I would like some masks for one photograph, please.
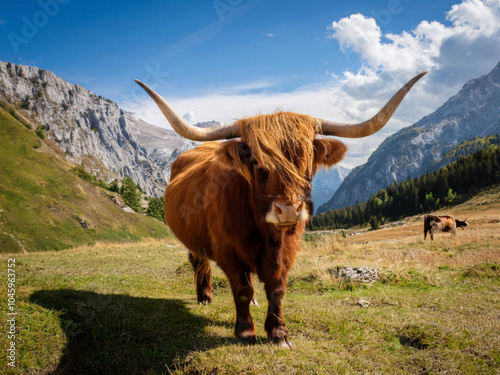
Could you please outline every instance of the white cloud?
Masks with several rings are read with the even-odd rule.
[[[271,79],[262,79],[257,81],[247,82],[243,83],[226,87],[222,87],[218,88],[218,93],[230,94],[234,94],[236,95],[244,93],[261,92],[261,91],[275,87],[281,83],[277,80]]]
[[[446,14],[447,24],[423,21],[413,30],[395,34],[383,34],[375,19],[359,14],[355,14],[332,23],[330,36],[338,41],[341,49],[349,60],[358,56],[364,64],[357,72],[345,71],[334,100],[335,105],[345,109],[344,116],[356,121],[374,114],[392,92],[413,75],[424,70],[431,70],[411,91],[387,126],[379,133],[363,141],[364,145],[376,146],[388,135],[432,112],[460,89],[467,80],[478,77],[489,72],[500,60],[500,2],[496,0],[467,0],[453,6]],[[355,145],[352,150],[362,156],[362,149]]]
[[[500,14],[498,1],[484,0],[466,0],[459,4],[453,5],[446,18],[452,25],[447,26],[435,21],[431,22],[423,21],[412,31],[405,31],[400,34],[394,34],[388,33],[384,35],[374,19],[360,14],[355,14],[332,23],[330,37],[336,39],[346,54],[357,53],[369,68],[389,73],[413,72],[431,69],[444,69],[446,65],[443,61],[446,43],[452,42],[457,49],[465,54],[474,42],[482,38],[490,39],[492,50],[498,50],[498,44],[500,33]],[[492,55],[491,50],[481,50],[482,54]]]
[[[303,89],[288,93],[269,93],[263,92],[255,94],[227,94],[225,88],[223,93],[204,96],[184,98],[176,98],[165,95],[165,98],[179,114],[196,114],[196,120],[201,122],[214,120],[224,123],[230,123],[241,118],[257,115],[261,113],[270,113],[281,110],[303,113],[318,117],[333,118],[341,116],[341,111],[331,105],[332,90],[328,88],[320,89]],[[143,100],[122,104],[125,109],[136,113],[144,120],[159,126],[170,127],[154,102],[145,95]],[[160,89],[159,94],[164,94]]]
[[[184,114],[182,117],[191,124],[195,124],[196,122],[196,117],[195,112],[191,110]]]
[[[346,71],[342,74],[330,74],[331,80],[322,87],[304,87],[288,93],[273,93],[272,89],[280,86],[283,82],[268,79],[217,89],[214,94],[187,98],[165,97],[178,112],[187,116],[200,122],[214,120],[226,123],[248,116],[280,110],[288,110],[337,121],[350,122],[363,121],[375,114],[400,87],[420,71],[430,70],[429,74],[414,86],[386,127],[378,133],[368,138],[357,140],[345,140],[350,149],[343,164],[350,167],[364,163],[376,147],[389,135],[432,112],[458,91],[466,81],[489,72],[500,61],[500,2],[496,0],[467,0],[453,6],[447,13],[447,25],[437,22],[422,21],[415,29],[396,34],[384,34],[373,18],[357,14],[335,21],[329,29],[331,37],[337,40],[347,59],[358,58],[363,62],[362,68],[355,72]],[[123,103],[125,108],[136,113],[145,120],[159,126],[170,127],[152,100],[144,96],[144,100],[133,103]]]
[[[499,26],[498,21],[499,14],[498,14],[500,6],[498,1],[491,1],[470,0],[457,5],[453,5],[451,10],[447,13],[447,19],[453,22],[453,27],[456,32],[462,34],[470,39],[474,39],[480,36],[484,36],[491,37],[498,33]]]

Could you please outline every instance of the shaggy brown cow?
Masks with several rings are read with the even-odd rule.
[[[223,139],[241,138],[222,142],[208,142],[179,156],[172,166],[170,183],[165,192],[165,219],[173,232],[189,251],[189,259],[194,269],[198,301],[205,304],[212,301],[210,260],[214,260],[229,279],[236,308],[235,336],[255,341],[255,328],[248,306],[255,296],[250,273],[256,273],[265,286],[268,308],[265,329],[269,338],[282,347],[290,347],[287,330],[282,314],[281,303],[287,283],[287,275],[300,248],[306,221],[313,212],[311,197],[311,181],[318,167],[334,165],[343,158],[347,148],[342,142],[332,139],[315,139],[318,134],[355,138],[369,136],[384,126],[408,91],[427,72],[423,72],[410,81],[371,119],[359,124],[342,124],[293,113],[281,112],[244,119],[232,124],[209,128],[194,127],[181,118],[160,95],[141,82],[135,80],[152,97],[175,130],[181,135],[194,141],[211,141]]]
[[[432,241],[434,238],[434,234],[436,231],[449,232],[451,231],[453,236],[457,235],[456,234],[456,229],[461,227],[463,231],[468,225],[467,220],[462,221],[454,218],[448,215],[439,215],[441,216],[433,215],[424,215],[424,239],[425,241],[428,232],[430,232],[430,236]]]

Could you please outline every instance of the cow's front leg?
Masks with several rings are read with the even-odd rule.
[[[256,339],[254,323],[250,313],[249,307],[254,295],[254,290],[252,285],[249,271],[236,259],[231,262],[230,263],[227,258],[224,263],[219,263],[219,265],[225,273],[230,283],[233,295],[236,311],[235,336],[242,339],[247,340],[254,343]]]
[[[265,289],[268,302],[268,306],[267,317],[265,323],[265,329],[269,338],[275,343],[284,348],[291,348],[291,344],[288,340],[288,332],[282,314],[281,302],[285,292],[286,279],[279,279],[265,284]]]

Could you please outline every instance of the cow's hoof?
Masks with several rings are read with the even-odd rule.
[[[244,344],[248,345],[252,345],[256,343],[257,342],[255,333],[253,329],[247,329],[249,330],[244,330],[240,332],[237,334],[237,338]]]
[[[287,340],[289,339],[285,339],[275,343],[281,349],[287,349],[291,350],[292,349],[292,345],[290,341]]]
[[[256,344],[257,341],[256,336],[255,334],[249,334],[245,336],[245,335],[239,337],[239,338],[243,344],[249,345],[253,345]]]
[[[242,318],[238,317],[236,321],[235,330],[235,336],[240,339],[241,339],[246,342],[252,343],[256,343],[256,338],[254,326],[252,321],[249,322],[242,319]]]
[[[200,304],[206,306],[210,304],[212,300],[210,299],[212,298],[198,298],[198,304]]]
[[[201,294],[200,296],[199,294],[197,299],[199,304],[206,305],[210,304],[212,301],[212,296],[205,294]]]

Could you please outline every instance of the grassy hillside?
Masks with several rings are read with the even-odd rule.
[[[423,240],[422,219],[418,216],[410,218],[405,225],[342,238],[340,234],[309,236],[292,269],[284,302],[284,314],[293,346],[291,351],[279,349],[268,342],[263,329],[267,305],[262,284],[255,281],[257,299],[262,307],[251,306],[258,339],[255,345],[244,345],[233,338],[234,308],[229,284],[219,269],[215,267],[213,304],[207,306],[197,305],[192,272],[184,248],[175,240],[142,242],[137,244],[99,244],[60,251],[0,256],[6,274],[8,258],[16,258],[16,293],[17,303],[16,368],[10,369],[6,364],[6,339],[0,352],[1,373],[20,374],[263,374],[497,374],[500,367],[500,245],[500,189],[495,187],[453,209],[452,214],[469,220],[470,227],[453,238],[448,234],[436,234],[435,241]],[[380,279],[371,286],[349,283],[333,277],[330,271],[337,266],[366,266],[378,269]],[[1,320],[0,331],[8,332],[7,321]],[[0,305],[7,306],[6,296],[1,294]]]
[[[163,224],[148,217],[123,211],[113,201],[116,195],[87,183],[69,172],[70,167],[35,134],[6,111],[0,107],[0,252],[5,253],[45,250],[58,250],[81,244],[87,244],[105,240],[119,241],[124,240],[136,240],[147,237],[162,237],[169,235]]]

